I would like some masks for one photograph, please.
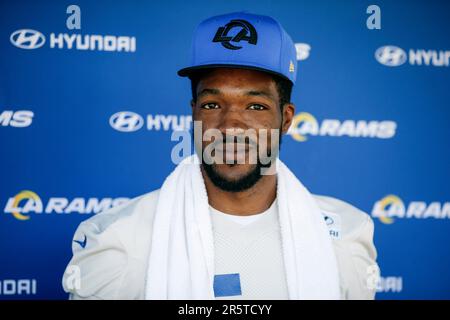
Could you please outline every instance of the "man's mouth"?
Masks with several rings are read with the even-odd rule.
[[[234,153],[247,152],[252,148],[249,144],[245,143],[227,143],[225,144],[221,144],[219,145],[215,148],[216,152],[225,153]]]

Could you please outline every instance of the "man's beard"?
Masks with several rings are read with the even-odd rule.
[[[280,131],[279,140],[278,151],[271,161],[264,165],[260,160],[258,155],[257,162],[251,170],[245,175],[237,179],[230,180],[221,175],[217,169],[217,164],[209,164],[202,160],[202,166],[206,174],[213,184],[220,189],[224,191],[231,192],[239,192],[247,190],[253,187],[262,177],[261,172],[266,169],[270,167],[278,154],[281,146],[282,136]],[[230,166],[238,165],[239,164],[234,164]]]
[[[224,191],[231,192],[239,192],[250,189],[252,187],[262,178],[261,172],[262,168],[268,165],[263,165],[259,161],[250,172],[236,180],[229,180],[224,177],[217,171],[216,164],[211,164],[201,163],[208,177],[214,185]]]

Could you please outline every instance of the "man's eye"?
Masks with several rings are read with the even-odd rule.
[[[254,110],[263,110],[267,109],[266,107],[259,104],[254,104],[248,107],[250,108],[247,109]]]
[[[204,109],[217,109],[219,108],[218,104],[214,103],[207,103],[201,106]]]

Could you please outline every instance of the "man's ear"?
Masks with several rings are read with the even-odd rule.
[[[290,103],[283,105],[282,114],[282,124],[281,129],[282,127],[282,133],[285,134],[287,133],[292,123],[295,113],[295,105],[291,103]]]

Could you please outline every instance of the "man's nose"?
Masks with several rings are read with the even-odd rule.
[[[245,121],[242,114],[242,110],[236,107],[230,106],[232,107],[224,108],[222,111],[221,117],[218,129],[225,134],[227,130],[232,132],[236,132],[237,135],[240,131],[248,129],[248,126]]]

